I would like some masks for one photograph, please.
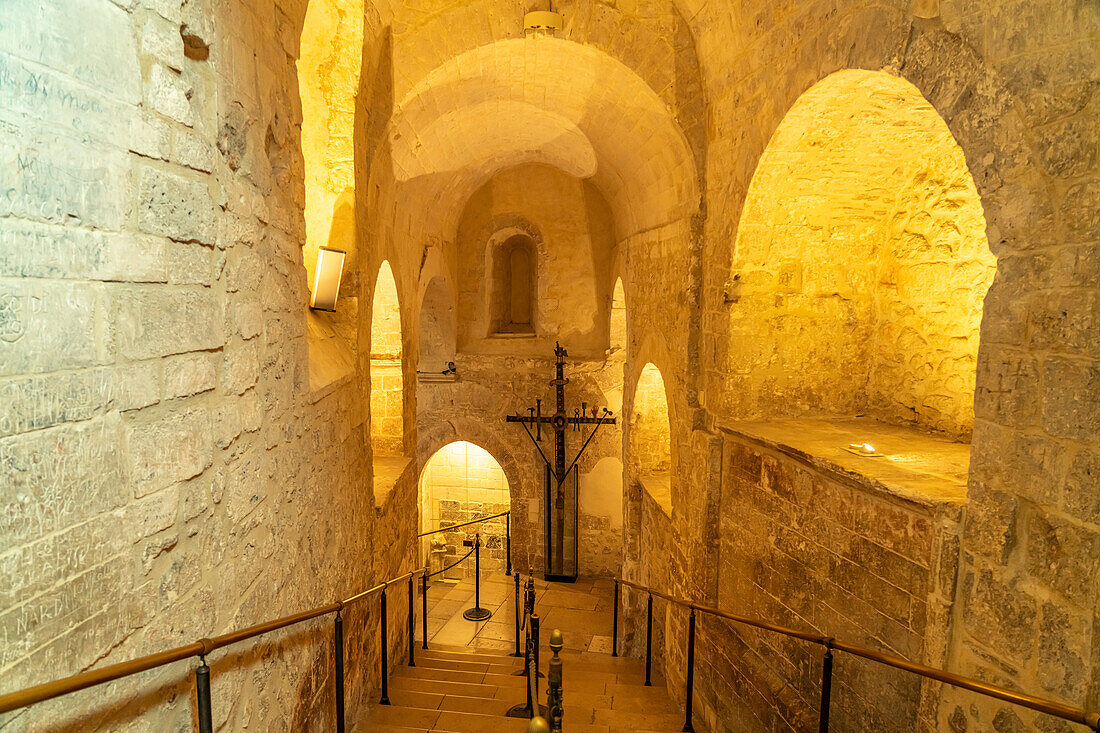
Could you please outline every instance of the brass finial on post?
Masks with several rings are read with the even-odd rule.
[[[549,719],[549,729],[554,733],[560,733],[562,729],[563,707],[562,672],[562,662],[559,655],[563,647],[563,638],[560,630],[554,629],[551,635],[549,645],[553,655],[549,665],[548,681],[549,683],[547,708]]]
[[[536,716],[531,718],[528,726],[526,730],[529,733],[549,733],[550,729],[545,719],[540,716]]]

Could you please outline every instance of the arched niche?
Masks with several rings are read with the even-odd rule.
[[[671,434],[667,393],[663,376],[658,368],[652,363],[647,363],[640,372],[634,391],[629,427],[629,448],[636,476],[645,490],[670,517],[672,509],[671,492]]]
[[[618,356],[625,359],[627,342],[627,329],[625,291],[621,277],[616,279],[612,293],[609,315],[609,356]]]
[[[802,95],[780,124],[761,158],[749,188],[735,246],[733,269],[725,294],[730,303],[730,373],[744,374],[764,414],[812,413],[865,414],[890,423],[916,425],[966,440],[973,426],[973,398],[982,303],[997,266],[987,244],[982,206],[962,151],[942,118],[910,83],[887,73],[847,69],[830,75]]]
[[[459,440],[440,447],[425,463],[419,479],[420,507],[420,525],[423,532],[473,520],[510,510],[510,487],[504,468],[490,452],[471,442]],[[481,534],[482,548],[480,558],[483,572],[504,572],[506,565],[506,519],[502,517],[473,525],[423,538],[421,550],[423,560],[433,572],[453,563],[467,551],[462,542]],[[445,575],[449,578],[471,577],[474,570],[473,563],[468,561],[457,566]]]
[[[538,251],[532,236],[517,232],[498,243],[490,245],[489,296],[489,334],[514,335],[534,335],[536,331],[536,322],[538,306]]]
[[[428,282],[421,301],[419,336],[418,370],[426,374],[442,373],[448,369],[448,365],[454,361],[456,352],[455,309],[453,298],[445,280],[442,276],[435,276]]]
[[[375,455],[401,455],[403,451],[403,414],[404,402],[402,360],[402,337],[400,308],[395,280],[388,261],[384,261],[379,268],[372,301],[370,354],[371,408],[371,439]]]

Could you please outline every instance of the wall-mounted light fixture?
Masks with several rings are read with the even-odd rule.
[[[553,34],[562,30],[563,26],[563,18],[561,14],[551,11],[533,11],[525,14],[524,19],[524,30],[526,35],[546,33]]]
[[[319,310],[334,312],[339,291],[346,252],[321,246],[318,253],[312,297],[310,307]]]

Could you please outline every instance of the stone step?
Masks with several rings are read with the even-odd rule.
[[[391,678],[390,686],[391,690],[405,690],[435,694],[490,698],[505,697],[499,694],[501,688],[490,685],[463,683],[445,680],[434,680],[400,675],[396,675]],[[512,693],[508,692],[505,696],[510,697]]]
[[[380,705],[371,709],[359,727],[365,730],[381,730],[388,726],[403,731],[417,730],[422,731],[445,731],[449,733],[521,733],[526,730],[528,720],[509,718],[499,715],[449,710],[427,709],[391,705],[387,706]]]

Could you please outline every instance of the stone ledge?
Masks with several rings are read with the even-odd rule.
[[[375,455],[373,459],[373,488],[375,507],[380,509],[384,505],[393,489],[412,462],[412,458],[407,456]]]
[[[724,433],[773,450],[839,479],[873,492],[889,494],[925,506],[965,504],[971,446],[906,427],[893,426],[870,418],[809,417],[723,423],[719,427]],[[874,446],[879,457],[859,456],[844,449],[852,443],[868,443]]]
[[[640,476],[638,480],[646,491],[654,500],[665,515],[670,519],[672,514],[671,481],[670,473],[647,474]]]

